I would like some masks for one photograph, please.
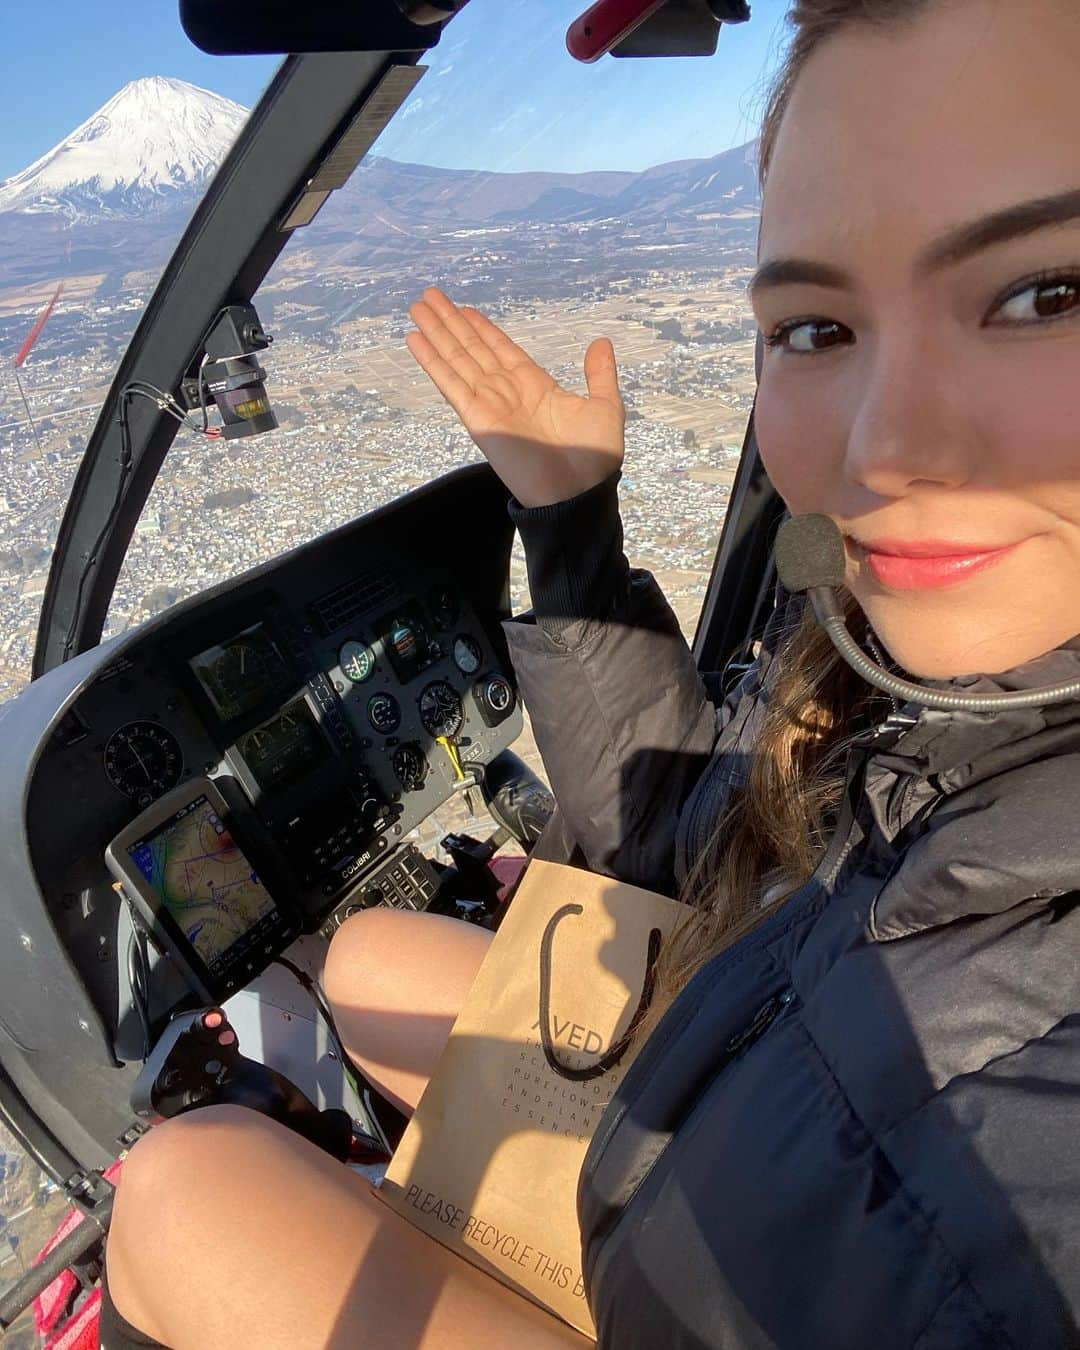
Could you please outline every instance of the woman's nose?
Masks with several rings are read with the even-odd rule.
[[[977,447],[973,446],[974,428],[965,424],[943,380],[943,368],[929,360],[926,351],[921,356],[880,361],[866,386],[847,441],[843,475],[851,482],[883,497],[903,496],[917,486],[929,484],[947,488],[959,487],[970,478],[978,461]]]

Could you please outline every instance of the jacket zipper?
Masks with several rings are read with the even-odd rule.
[[[795,995],[793,990],[788,989],[772,997],[757,1010],[749,1024],[731,1038],[724,1049],[727,1056],[733,1058],[747,1049],[762,1037],[777,1017],[793,1000]]]
[[[670,1046],[671,1037],[665,1031],[687,1017],[686,1007],[694,1008],[700,990],[716,982],[731,959],[731,952],[726,952],[698,970],[667,1010],[645,1047],[630,1066],[616,1093],[622,1100],[616,1110],[607,1112],[604,1122],[591,1139],[580,1175],[584,1180],[595,1173],[632,1100],[653,1071],[656,1062]],[[897,720],[890,716],[870,733],[855,738],[846,765],[842,804],[831,844],[808,883],[776,913],[769,916],[758,930],[743,940],[760,949],[775,925],[799,906],[800,900],[815,887],[831,885],[850,851],[857,814],[852,799],[852,789],[867,757],[857,752],[864,745],[897,727]],[[760,1007],[745,1032],[748,1041],[740,1042],[740,1048],[763,1033],[775,1018],[794,998],[794,990],[776,996]],[[721,1071],[730,1058],[726,1058],[716,1069]],[[906,723],[909,719],[902,712],[898,720]],[[774,999],[785,1000],[773,1010]],[[743,1032],[731,1038],[737,1042]],[[760,1018],[765,1025],[756,1027]]]
[[[698,1108],[702,1100],[720,1075],[731,1065],[738,1056],[760,1040],[779,1016],[795,1000],[795,990],[786,989],[773,996],[758,1008],[748,1025],[730,1038],[725,1047],[722,1058],[682,1111],[680,1120],[667,1131],[672,1140],[679,1130]],[[606,1221],[593,1233],[591,1242],[602,1244],[607,1241],[631,1201],[650,1175],[665,1144],[638,1175],[632,1192],[616,1209],[612,1208]],[[595,1135],[590,1144],[581,1174],[583,1178],[596,1168],[598,1159],[590,1163],[590,1157],[598,1149],[601,1156],[606,1148],[614,1127],[609,1125],[602,1142],[598,1144],[601,1135]]]
[[[745,1027],[730,1038],[725,1047],[724,1068],[734,1058],[748,1049],[761,1038],[784,1009],[790,1005],[796,996],[794,990],[786,989],[772,997],[759,1007],[750,1021]],[[881,722],[857,740],[869,745],[891,735],[895,738],[916,723],[916,718],[900,711],[895,705],[893,711]],[[819,867],[814,877],[835,875],[837,868],[835,863],[830,867]]]

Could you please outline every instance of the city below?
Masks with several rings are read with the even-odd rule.
[[[724,239],[711,223],[673,233],[660,227],[630,230],[616,222],[480,227],[425,240],[423,274],[414,248],[381,249],[377,278],[359,262],[334,267],[313,246],[284,253],[254,299],[261,319],[276,341],[264,359],[279,430],[236,442],[212,441],[181,427],[137,526],[108,615],[106,636],[370,510],[480,454],[407,350],[408,305],[428,283],[441,285],[454,299],[480,306],[565,386],[583,389],[582,358],[590,340],[607,334],[614,342],[628,414],[626,459],[620,493],[630,563],[654,570],[691,637],[706,583],[754,392],[754,324],[745,299],[754,216],[725,222]],[[15,694],[27,679],[52,549],[76,469],[120,358],[148,299],[154,278],[136,274],[69,276],[56,311],[21,374],[34,424],[28,418],[8,362],[0,399],[0,699]],[[0,346],[15,349],[53,288],[39,282],[23,288],[0,288]],[[514,605],[527,605],[523,559],[515,556]]]

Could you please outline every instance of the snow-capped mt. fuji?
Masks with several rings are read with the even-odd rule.
[[[153,76],[130,82],[70,135],[29,167],[0,185],[0,212],[49,213],[71,220],[142,218],[191,202],[202,195],[208,178],[213,174],[247,117],[247,109],[225,98],[172,77]]]

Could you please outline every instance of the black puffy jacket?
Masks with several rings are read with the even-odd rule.
[[[682,992],[642,1050],[605,1114],[586,1159],[578,1194],[588,1291],[603,1350],[707,1350],[773,1346],[803,1350],[936,1350],[1080,1346],[1080,705],[994,714],[941,713],[909,706],[860,738],[849,756],[845,804],[831,845],[814,878],[750,935],[706,965]],[[511,621],[503,625],[564,824],[592,869],[671,893],[747,772],[778,624],[757,665],[721,709],[713,707],[668,605],[651,576],[611,562],[613,480],[561,512],[511,509],[525,536],[539,624]],[[1028,688],[1079,675],[1080,651],[1065,647],[1003,676],[959,681],[974,688]],[[605,566],[574,572],[571,517],[584,500],[591,521],[608,518]]]

